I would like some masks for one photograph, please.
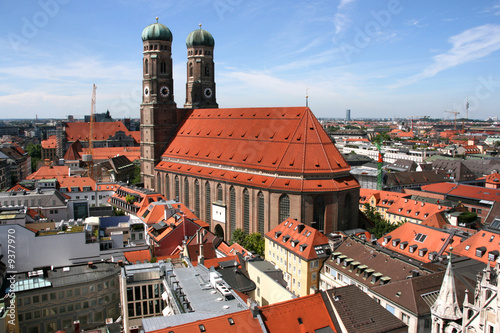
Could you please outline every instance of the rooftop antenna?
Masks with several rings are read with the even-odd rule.
[[[306,107],[308,107],[308,94],[309,88],[306,88],[306,97],[305,95],[306,99]]]

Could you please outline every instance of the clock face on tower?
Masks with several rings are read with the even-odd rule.
[[[145,97],[149,96],[149,89],[150,88],[146,87],[144,89],[144,96],[147,96]]]
[[[206,98],[210,98],[212,96],[212,92],[211,88],[206,88],[204,91],[204,95]]]
[[[166,86],[162,86],[160,89],[160,93],[162,97],[167,97],[169,94],[169,88]]]

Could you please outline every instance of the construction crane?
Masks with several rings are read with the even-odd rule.
[[[456,111],[447,111],[445,110],[446,113],[453,113],[455,116],[454,126],[454,130],[456,130],[456,124],[457,118],[457,114],[460,114],[460,112]]]
[[[94,115],[96,104],[96,88],[97,88],[95,84],[93,84],[92,98],[91,103],[91,110],[89,127],[88,146],[87,154],[82,155],[82,161],[87,164],[88,172],[88,176],[93,179],[95,177],[94,173],[93,150],[93,135]]]
[[[377,190],[382,190],[383,179],[382,174],[383,158],[381,148],[381,143],[382,139],[379,140],[381,141],[374,141],[374,143],[376,146],[378,150],[377,170]]]

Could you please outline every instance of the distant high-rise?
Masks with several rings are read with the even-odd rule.
[[[346,111],[346,121],[351,121],[351,111],[352,110],[348,109]]]

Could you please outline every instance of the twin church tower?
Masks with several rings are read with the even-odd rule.
[[[200,28],[190,33],[186,38],[187,54],[187,68],[186,97],[184,109],[177,108],[174,98],[173,71],[171,52],[171,46],[173,38],[171,31],[164,25],[158,22],[158,17],[157,22],[146,27],[142,32],[143,48],[143,93],[141,107],[141,175],[144,182],[144,188],[154,189],[154,169],[160,160],[170,139],[174,135],[181,120],[189,109],[212,108],[217,108],[213,53],[215,41],[210,33]]]

